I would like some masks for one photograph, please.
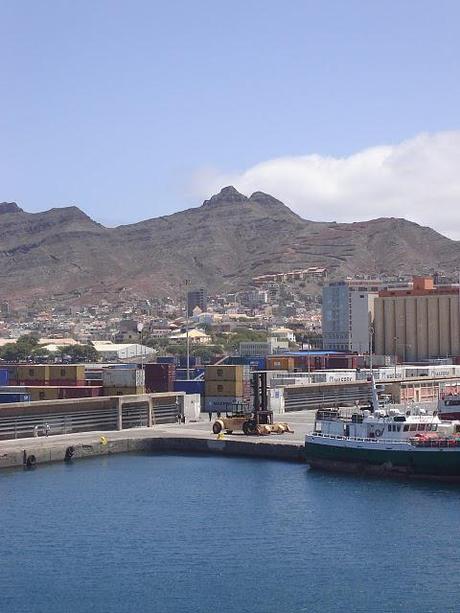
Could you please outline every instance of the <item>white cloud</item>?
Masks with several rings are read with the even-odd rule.
[[[431,227],[452,238],[460,239],[460,130],[430,134],[422,134],[396,145],[372,147],[345,158],[326,157],[315,154],[295,157],[283,157],[262,162],[238,174],[226,174],[206,169],[197,174],[194,182],[201,197],[206,198],[226,185],[233,185],[241,192],[248,195],[255,191],[263,191],[277,197],[304,218],[314,220],[359,221],[385,216],[403,217]]]

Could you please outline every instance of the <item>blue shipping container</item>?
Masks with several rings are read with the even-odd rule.
[[[0,404],[3,403],[25,402],[29,402],[31,399],[29,394],[13,393],[0,393]]]
[[[175,356],[162,356],[157,358],[157,363],[164,364],[173,364],[178,365],[178,358]]]
[[[181,380],[185,380],[187,377],[187,369],[185,368],[176,369],[176,379]],[[190,378],[193,379],[195,378],[204,372],[204,369],[190,368]]]
[[[0,371],[0,385],[3,386],[8,385],[9,376],[9,372],[8,369],[4,368],[1,368]]]
[[[264,356],[234,356],[229,359],[230,364],[250,366],[251,370],[265,370],[266,365],[266,361]]]
[[[179,392],[185,392],[189,394],[204,394],[205,388],[205,382],[198,380],[176,380],[174,383],[174,391]]]
[[[199,366],[201,363],[201,357],[189,356],[189,366],[192,367]],[[179,359],[179,365],[182,369],[187,367],[187,357],[185,356],[180,356]]]

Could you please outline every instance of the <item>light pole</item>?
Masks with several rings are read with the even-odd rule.
[[[186,321],[186,362],[187,376],[187,380],[190,380],[190,349],[189,326],[189,299],[188,288],[190,281],[186,279],[185,282],[185,292],[186,294],[185,299]]]
[[[145,373],[144,356],[143,335],[143,331],[144,325],[140,321],[137,325],[137,329],[139,334],[140,334],[141,354],[141,368],[143,380],[144,391],[145,393]]]
[[[395,346],[394,347],[394,379],[398,378],[397,377],[397,348],[398,340],[399,340],[397,336],[395,336],[394,339]]]
[[[369,345],[369,365],[371,374],[372,376],[373,368],[373,343],[374,327],[372,323],[373,322],[370,322],[369,327],[369,340],[368,338]]]

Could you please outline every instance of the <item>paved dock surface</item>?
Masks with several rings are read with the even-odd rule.
[[[28,457],[33,455],[37,464],[55,461],[63,461],[66,450],[70,446],[74,447],[74,459],[85,457],[133,451],[169,451],[222,453],[232,455],[250,455],[283,459],[301,460],[305,434],[311,431],[314,419],[314,411],[302,411],[275,416],[275,421],[287,422],[295,432],[279,435],[259,436],[246,436],[241,433],[226,435],[220,440],[212,431],[212,422],[205,415],[200,421],[183,424],[165,424],[155,425],[151,428],[135,428],[118,431],[104,431],[68,434],[44,437],[29,438],[0,441],[0,468],[23,466]]]

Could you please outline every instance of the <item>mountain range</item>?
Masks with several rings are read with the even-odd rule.
[[[430,228],[399,218],[382,218],[352,223],[319,222],[302,219],[281,202],[268,194],[256,192],[247,198],[230,185],[198,207],[132,224],[109,228],[97,223],[77,207],[54,208],[40,213],[27,213],[15,203],[0,203],[0,280],[3,298],[27,300],[37,297],[73,295],[82,302],[97,303],[100,298],[114,299],[123,288],[140,296],[177,295],[185,279],[190,279],[192,285],[205,287],[211,292],[236,290],[248,286],[253,276],[315,266],[326,267],[332,278],[357,274],[427,274],[437,271],[452,273],[458,269],[460,258],[460,242],[449,239]]]

